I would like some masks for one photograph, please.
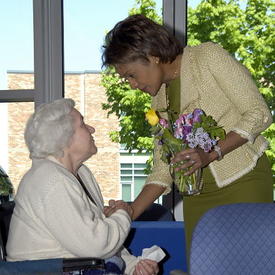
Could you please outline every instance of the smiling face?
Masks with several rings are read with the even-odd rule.
[[[161,67],[156,58],[150,57],[148,64],[143,61],[139,61],[139,60],[125,64],[119,64],[115,65],[116,72],[121,76],[119,77],[125,78],[129,83],[132,89],[139,89],[144,92],[149,94],[154,97],[158,92],[160,88],[163,83],[163,71]]]
[[[97,148],[93,139],[92,134],[96,131],[93,127],[89,125],[84,122],[83,117],[76,109],[72,109],[71,115],[73,119],[73,123],[74,133],[72,137],[71,142],[67,149],[72,158],[79,160],[83,162],[85,161],[93,155],[97,153]]]

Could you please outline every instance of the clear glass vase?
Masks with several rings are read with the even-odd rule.
[[[202,168],[197,169],[194,173],[188,176],[183,175],[187,171],[185,170],[175,171],[175,167],[172,167],[172,173],[171,173],[174,180],[174,182],[177,186],[180,193],[181,194],[185,196],[199,195],[201,192],[203,187],[202,172]]]

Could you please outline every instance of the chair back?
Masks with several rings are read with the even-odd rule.
[[[190,260],[190,275],[220,275],[230,275],[243,275],[274,274],[275,270],[275,203],[239,203],[221,206],[211,209],[200,219],[194,231],[192,238]]]
[[[135,221],[175,221],[174,217],[171,211],[164,206],[160,204],[156,203],[152,203]]]

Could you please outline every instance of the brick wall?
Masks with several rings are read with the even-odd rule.
[[[118,129],[118,120],[113,114],[107,118],[107,112],[101,109],[101,104],[106,101],[105,89],[100,84],[101,75],[98,73],[70,73],[65,75],[65,97],[69,97],[74,99],[76,103],[76,108],[83,114],[85,121],[96,129],[94,136],[96,144],[98,148],[98,153],[89,159],[86,164],[93,172],[102,190],[105,202],[112,198],[116,199],[120,198],[119,151],[119,144],[111,142],[108,134],[110,131]],[[25,145],[23,134],[26,121],[34,109],[34,103],[10,103],[8,107],[8,113],[9,127],[8,131],[9,139],[9,169],[8,173],[16,189],[22,176],[27,170],[30,167],[31,163],[28,157],[28,151]],[[33,86],[33,74],[9,73],[8,77],[9,89],[31,89]]]

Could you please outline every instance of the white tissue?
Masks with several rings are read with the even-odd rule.
[[[153,245],[152,247],[148,248],[144,248],[142,251],[141,259],[148,259],[153,260],[157,262],[159,262],[164,258],[166,254],[165,253],[159,246]]]

